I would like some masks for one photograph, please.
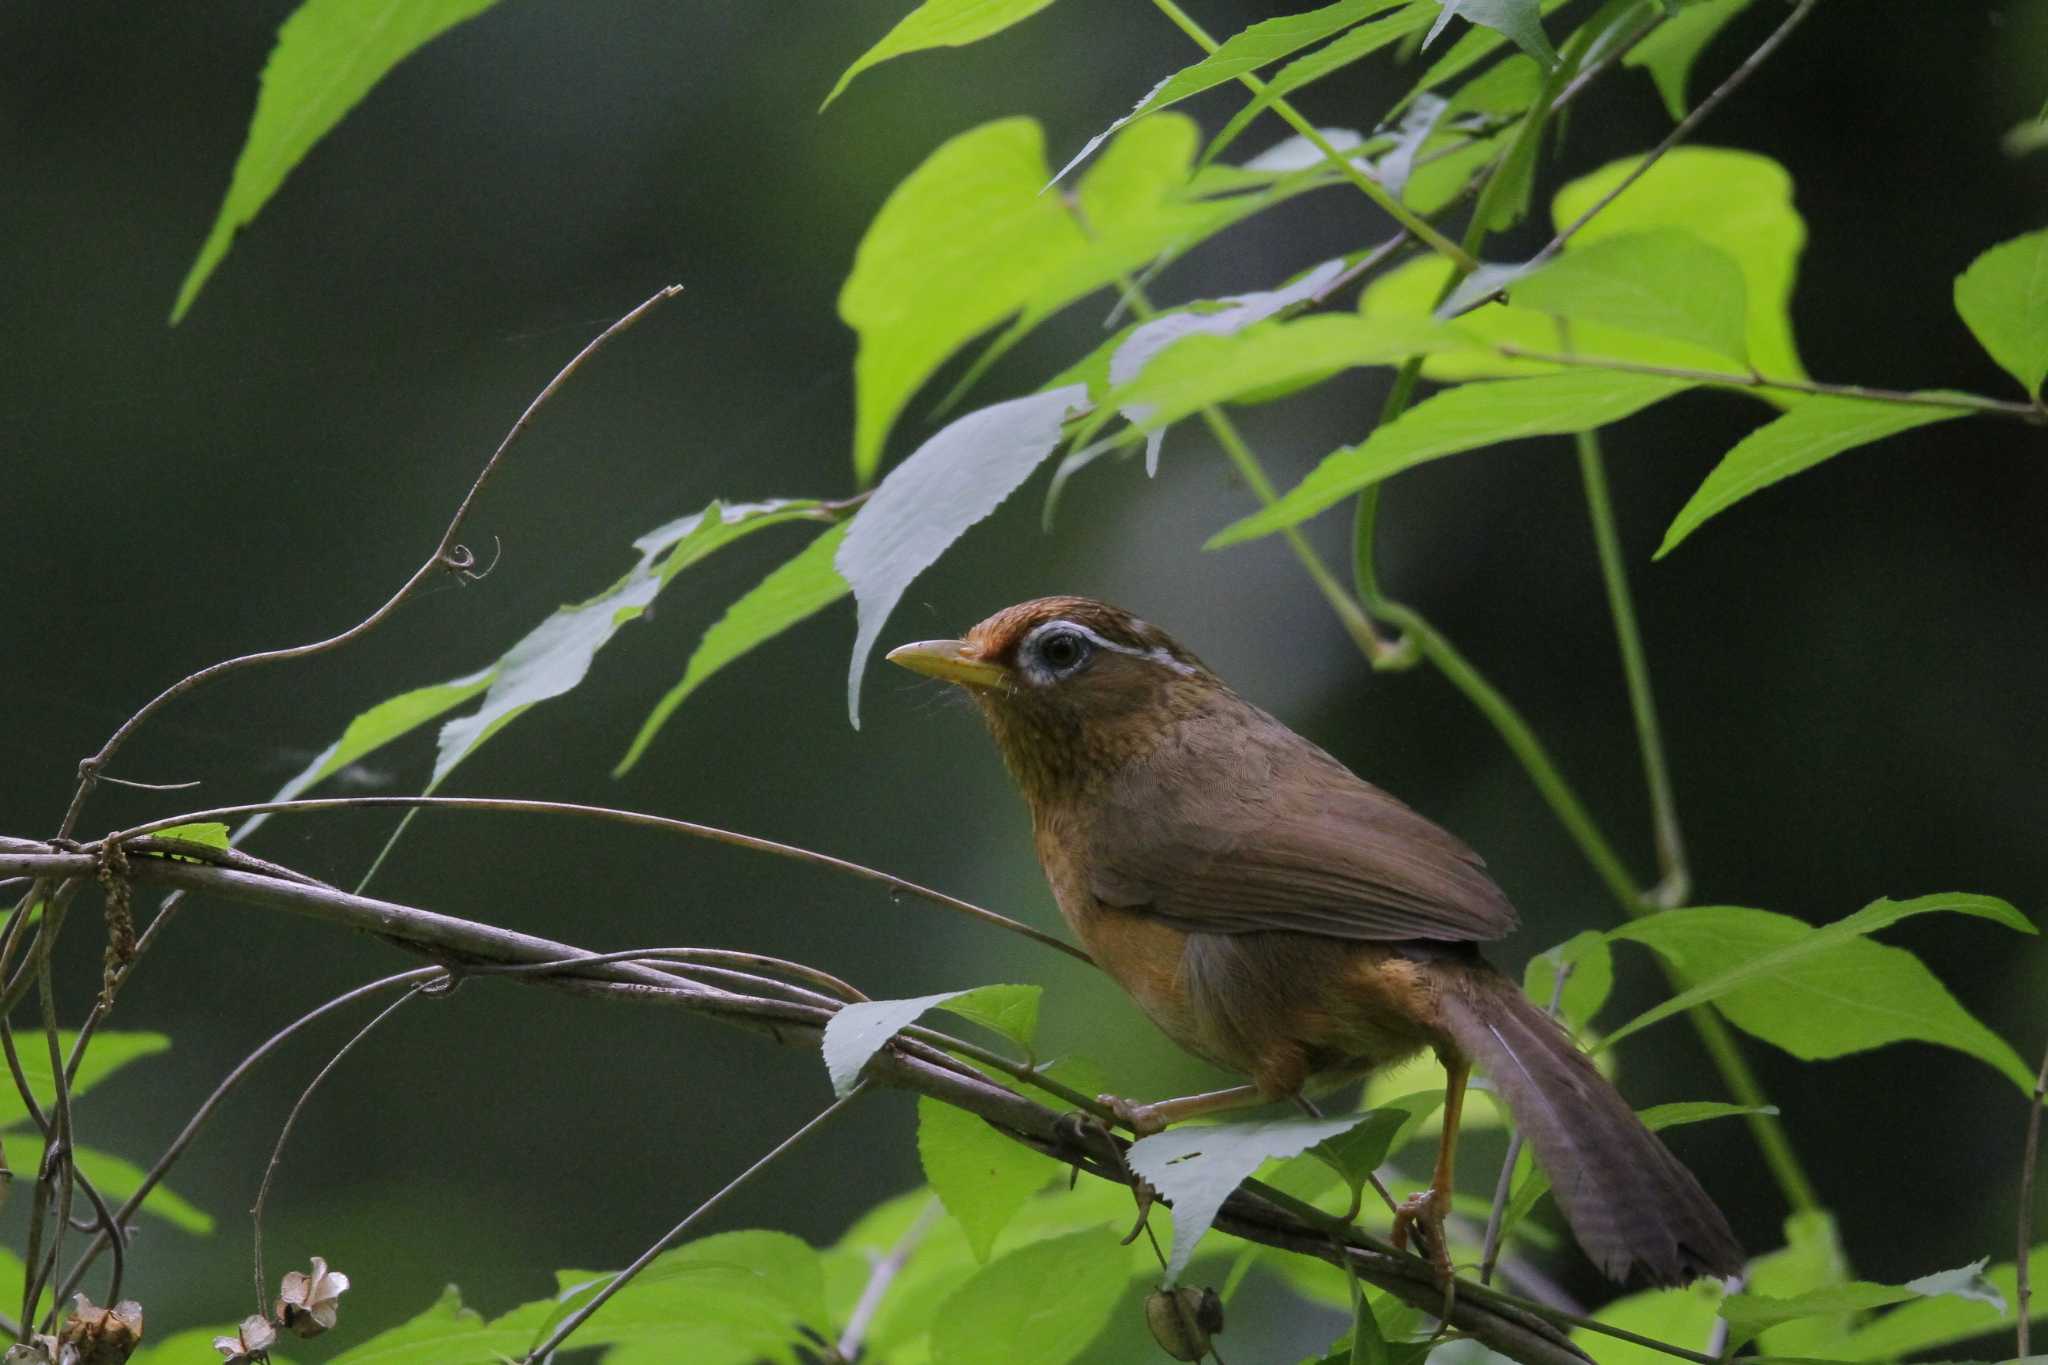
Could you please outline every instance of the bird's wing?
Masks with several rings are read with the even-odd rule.
[[[1495,940],[1516,925],[1516,912],[1465,844],[1276,722],[1251,731],[1232,726],[1219,743],[1185,742],[1161,746],[1152,758],[1129,765],[1091,816],[1090,890],[1102,903],[1158,916],[1187,931],[1221,933],[1285,930],[1364,940]]]

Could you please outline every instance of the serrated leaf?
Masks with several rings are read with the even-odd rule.
[[[928,1011],[965,992],[958,990],[917,997],[855,1003],[842,1006],[824,1028],[821,1051],[836,1094],[843,1097],[851,1092],[863,1067],[893,1036]]]
[[[1575,234],[1574,244],[1580,251],[1607,239],[1656,227],[1680,227],[1737,261],[1746,283],[1747,352],[1759,372],[1777,378],[1805,378],[1793,341],[1789,305],[1806,227],[1792,204],[1792,181],[1783,167],[1769,158],[1749,152],[1703,147],[1679,147],[1663,157]],[[1560,230],[1575,222],[1636,169],[1640,157],[1619,159],[1563,187],[1552,202],[1553,221]]]
[[[1267,81],[1265,88],[1231,119],[1204,150],[1203,164],[1213,162],[1255,118],[1276,100],[1364,58],[1429,25],[1438,14],[1437,0],[1411,0],[1400,10],[1342,33],[1322,48],[1288,64]]]
[[[994,1357],[1010,1365],[1062,1365],[1078,1356],[1102,1327],[1130,1282],[1129,1261],[1113,1227],[1102,1225],[1022,1246],[984,1267],[941,1304],[931,1332],[932,1365],[984,1365]]]
[[[1127,113],[1091,139],[1052,179],[1056,183],[1091,155],[1106,139],[1128,124],[1189,97],[1241,77],[1402,2],[1398,0],[1339,0],[1316,10],[1261,21],[1230,37],[1203,59],[1163,79]]]
[[[1543,32],[1537,0],[1440,0],[1441,12],[1423,41],[1427,48],[1454,17],[1462,17],[1474,24],[1500,32],[1549,70],[1558,64],[1558,54]]]
[[[690,695],[724,667],[845,596],[850,589],[833,563],[846,531],[846,522],[830,528],[741,597],[706,631],[688,662],[681,680],[664,695],[649,714],[612,775],[621,776],[637,763],[663,725]]]
[[[1253,539],[1299,523],[1342,500],[1397,473],[1444,456],[1533,436],[1571,434],[1606,426],[1693,386],[1689,381],[1625,374],[1575,373],[1462,385],[1431,397],[1377,430],[1363,443],[1334,451],[1280,501],[1223,529],[1204,546],[1213,549]]]
[[[2005,1305],[2004,1297],[1984,1278],[1985,1259],[1954,1270],[1924,1276],[1899,1286],[1857,1281],[1824,1287],[1788,1299],[1753,1293],[1734,1294],[1722,1302],[1719,1315],[1730,1324],[1729,1345],[1739,1347],[1771,1326],[1809,1317],[1844,1317],[1912,1299],[1952,1295],[1969,1301],[1993,1305],[2002,1315]]]
[[[1754,0],[1699,0],[1667,14],[1623,59],[1623,65],[1648,71],[1675,123],[1687,113],[1687,84],[1698,55],[1726,25],[1741,14]]]
[[[1612,954],[1605,933],[1589,929],[1531,958],[1524,968],[1524,992],[1539,1007],[1547,1008],[1555,995],[1559,1005],[1559,1018],[1576,1034],[1595,1018],[1611,992],[1613,981]],[[1561,994],[1556,994],[1555,985],[1559,971],[1570,968]]]
[[[184,316],[199,290],[226,253],[236,232],[253,220],[298,162],[398,63],[444,31],[489,9],[496,0],[303,0],[284,23],[264,68],[256,109],[225,198],[207,238],[182,284],[169,319],[174,326]]]
[[[1881,900],[1837,922],[1815,928],[1789,916],[1738,907],[1701,907],[1661,912],[1610,931],[1610,937],[1645,943],[1671,962],[1692,986],[1608,1035],[1603,1048],[1674,1014],[1710,1002],[1739,1027],[1805,1060],[1826,1059],[1899,1041],[1918,1040],[1953,1048],[1985,1061],[2031,1093],[2033,1075],[2009,1045],[1978,1022],[1912,953],[1866,940],[1865,935],[1917,914],[1945,912],[1985,918],[2027,933],[2036,931],[2009,903],[1990,897],[1949,893],[1900,902]]]
[[[944,142],[890,194],[863,237],[838,302],[840,316],[860,336],[855,371],[854,469],[861,483],[871,482],[880,465],[884,440],[909,396],[964,342],[1019,310],[1057,266],[1086,250],[1086,240],[1058,196],[1039,194],[1047,179],[1041,130],[1032,120],[1012,118],[983,125]]]
[[[1983,253],[1954,281],[1955,308],[1985,351],[2018,381],[2029,397],[2038,397],[2048,373],[2048,229],[2009,240]]]
[[[1750,495],[1843,453],[1903,432],[1966,415],[1960,410],[1821,395],[1801,399],[1784,414],[1752,432],[1724,455],[1670,524],[1653,558],[1663,558],[1708,520]]]
[[[1842,1359],[1857,1361],[1891,1361],[1913,1353],[1955,1345],[2014,1327],[2012,1321],[1986,1302],[1943,1297],[1907,1302],[1856,1330],[1830,1352]],[[2038,1287],[2048,1280],[2048,1242],[2034,1247],[2028,1257],[2031,1281],[2036,1287],[2030,1317],[2035,1324],[2048,1323],[2048,1295],[2039,1294]],[[1987,1270],[1985,1279],[2005,1300],[2017,1300],[2017,1276],[2015,1264],[2009,1261]]]
[[[411,1319],[333,1357],[328,1365],[495,1365],[503,1359],[519,1355],[531,1342],[531,1332],[525,1327],[493,1332],[478,1313],[463,1306],[459,1290],[449,1285],[435,1304]]]
[[[1702,346],[1737,362],[1746,362],[1745,283],[1741,267],[1728,255],[1681,228],[1656,228],[1609,238],[1562,255],[1518,279],[1509,289],[1509,303],[1570,320],[1583,319]]]
[[[998,1133],[978,1117],[926,1096],[918,1099],[918,1152],[924,1175],[950,1215],[960,1223],[977,1260],[986,1263],[996,1237],[1031,1195],[1046,1185],[1060,1169],[1057,1162]]]
[[[1131,1170],[1154,1186],[1173,1206],[1173,1241],[1163,1284],[1171,1288],[1187,1265],[1198,1239],[1208,1230],[1226,1198],[1265,1161],[1293,1157],[1368,1120],[1367,1116],[1353,1114],[1327,1119],[1293,1118],[1213,1125],[1181,1126],[1138,1140],[1126,1153]]]
[[[823,112],[860,73],[891,58],[933,48],[966,46],[997,34],[1046,8],[1053,0],[925,0],[843,72],[819,108]]]
[[[1060,442],[1062,425],[1070,409],[1087,403],[1084,384],[997,403],[953,421],[890,472],[853,520],[834,562],[856,597],[859,624],[848,672],[848,715],[857,729],[860,682],[865,664],[891,612],[910,583],[971,526],[985,517],[1023,483]]]

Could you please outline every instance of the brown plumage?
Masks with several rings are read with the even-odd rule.
[[[1517,916],[1472,850],[1233,692],[1166,633],[1110,605],[1075,596],[1027,601],[987,618],[960,641],[928,641],[891,652],[893,662],[964,685],[978,704],[1031,811],[1038,854],[1064,916],[1089,953],[1178,1045],[1252,1080],[1244,1090],[1122,1108],[1136,1130],[1234,1104],[1299,1095],[1311,1083],[1350,1076],[1435,1048],[1449,1072],[1443,1142],[1431,1195],[1406,1214],[1439,1221],[1450,1197],[1451,1151],[1466,1070],[1476,1062],[1514,1114],[1579,1242],[1610,1279],[1665,1284],[1740,1271],[1743,1255],[1718,1208],[1555,1023],[1478,956],[1477,943],[1507,935]]]

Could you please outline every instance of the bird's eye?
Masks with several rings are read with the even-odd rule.
[[[1085,661],[1090,651],[1089,643],[1085,637],[1074,631],[1062,630],[1049,633],[1038,642],[1037,654],[1044,665],[1053,672],[1062,674],[1072,671]]]

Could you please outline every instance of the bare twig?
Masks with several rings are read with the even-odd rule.
[[[252,1220],[253,1269],[258,1315],[265,1313],[269,1306],[269,1295],[263,1269],[263,1216],[274,1176],[280,1165],[285,1145],[301,1113],[324,1081],[353,1049],[390,1016],[424,990],[431,989],[436,983],[432,977],[415,983],[401,996],[386,1006],[367,1022],[334,1053],[303,1089],[282,1125],[250,1211]]]
[[[696,1208],[646,1250],[635,1261],[614,1276],[582,1306],[562,1320],[541,1344],[526,1355],[526,1362],[545,1361],[556,1348],[640,1272],[745,1183],[842,1112],[865,1091],[864,1083],[837,1099]]]
[[[70,836],[99,775],[129,736],[168,702],[227,673],[254,666],[308,657],[346,645],[372,630],[390,616],[432,575],[444,569],[460,572],[474,568],[474,557],[456,543],[472,508],[513,444],[523,435],[541,409],[569,377],[617,335],[633,326],[655,307],[680,293],[681,286],[670,284],[617,320],[579,351],[534,398],[495,449],[460,502],[432,553],[381,607],[344,632],[316,642],[242,655],[204,667],[171,685],[124,721],[95,754],[80,763],[79,780],[59,830],[59,837]]]
[[[2017,1356],[2024,1358],[2030,1354],[2031,1254],[2033,1235],[2033,1185],[2039,1154],[2044,1097],[2048,1097],[2048,1053],[2044,1053],[2043,1063],[2032,1095],[2022,1161],[2018,1203],[2018,1227],[2016,1261]]]
[[[853,1365],[859,1358],[868,1329],[888,1289],[942,1213],[942,1204],[934,1197],[924,1207],[889,1251],[874,1263],[861,1295],[850,1314],[835,1346],[840,1365]]]
[[[412,796],[359,796],[241,804],[167,817],[109,835],[101,843],[126,843],[142,835],[188,822],[227,819],[262,813],[288,813],[377,808],[437,808],[458,810],[569,815],[665,831],[803,862],[883,885],[893,894],[907,894],[1004,929],[1092,964],[1084,951],[1036,928],[918,883],[844,859],[802,847],[698,823],[634,811],[585,804],[516,799]],[[21,861],[26,855],[0,855],[0,871],[39,865]]]

